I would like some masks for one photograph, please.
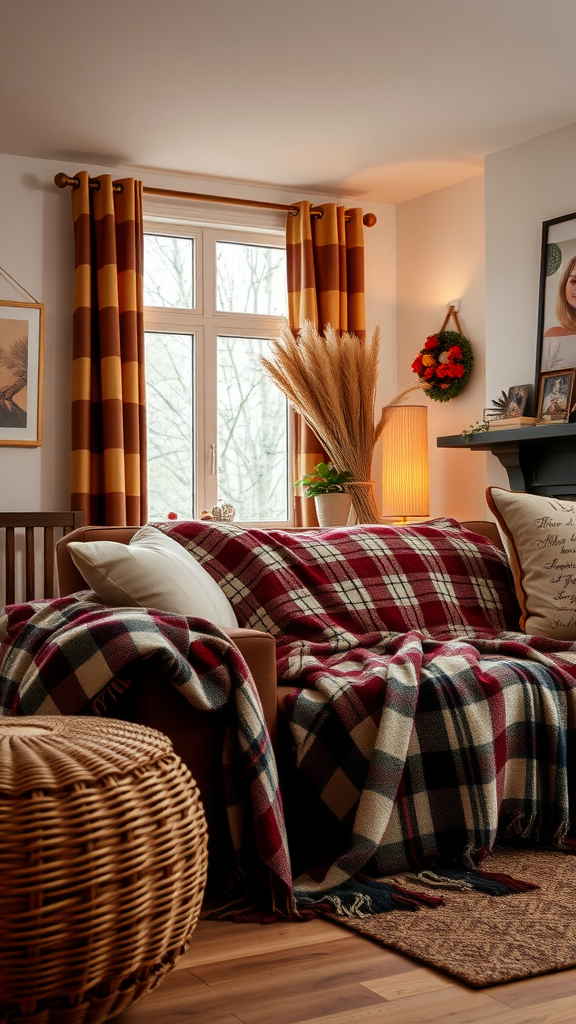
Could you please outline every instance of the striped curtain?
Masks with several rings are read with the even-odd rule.
[[[111,525],[141,525],[147,518],[146,421],[144,366],[142,183],[129,177],[113,183],[110,175],[97,176],[98,187],[90,186],[87,171],[77,174],[80,184],[71,192],[75,239],[75,270],[72,383],[72,508],[84,511],[86,524]]]
[[[295,216],[288,213],[286,235],[289,323],[295,333],[308,319],[322,332],[327,324],[340,331],[354,333],[363,340],[365,333],[364,252],[362,209],[349,210],[331,203],[312,208],[310,201],[297,202],[299,213]],[[326,459],[326,454],[312,431],[301,417],[295,414],[294,443],[294,466],[297,479],[312,472],[316,464]],[[313,501],[298,495],[295,500],[295,524],[299,526],[316,526],[317,522]]]

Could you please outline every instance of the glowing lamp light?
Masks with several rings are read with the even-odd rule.
[[[422,518],[429,515],[428,439],[427,430],[427,407],[421,406],[399,405],[384,410],[382,482],[382,516],[388,518],[399,518],[405,522],[409,517]]]

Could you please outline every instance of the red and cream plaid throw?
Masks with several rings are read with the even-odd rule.
[[[144,609],[107,609],[89,600],[73,598],[8,607],[0,621],[0,704],[3,714],[111,713],[114,690],[133,684],[142,659],[153,659],[157,673],[205,711],[227,703],[235,709],[235,730],[228,730],[223,760],[230,824],[246,896],[241,911],[298,916],[330,910],[353,913],[416,905],[418,900],[389,878],[396,872],[431,867],[444,874],[468,868],[477,885],[502,886],[472,870],[494,843],[498,828],[525,840],[563,844],[570,826],[568,771],[576,724],[576,645],[513,633],[517,611],[504,558],[492,545],[448,523],[403,535],[377,528],[281,535],[223,525],[188,523],[169,529],[218,581],[235,606],[240,623],[270,629],[277,638],[280,675],[296,687],[289,714],[295,753],[287,772],[287,806],[284,814],[274,760],[257,697],[242,657],[225,635],[208,623]]]

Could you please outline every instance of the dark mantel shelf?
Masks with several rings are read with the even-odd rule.
[[[476,451],[491,451],[507,470],[511,489],[544,495],[576,499],[576,423],[558,423],[554,424],[542,424],[531,427],[480,432],[467,439],[459,434],[437,438],[437,446],[441,448],[466,448]]]

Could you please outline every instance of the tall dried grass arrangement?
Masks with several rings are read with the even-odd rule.
[[[262,360],[262,364],[271,378],[313,430],[336,469],[352,473],[352,481],[346,486],[351,490],[354,509],[358,523],[376,523],[380,521],[372,486],[368,486],[375,446],[383,430],[384,414],[375,424],[375,403],[380,344],[379,327],[375,328],[371,338],[364,341],[352,334],[340,334],[328,324],[323,335],[307,320],[295,338],[287,322],[282,327],[280,336],[271,342],[271,356]],[[424,386],[425,382],[419,381],[403,389],[393,398],[388,407],[400,404],[409,393]]]

